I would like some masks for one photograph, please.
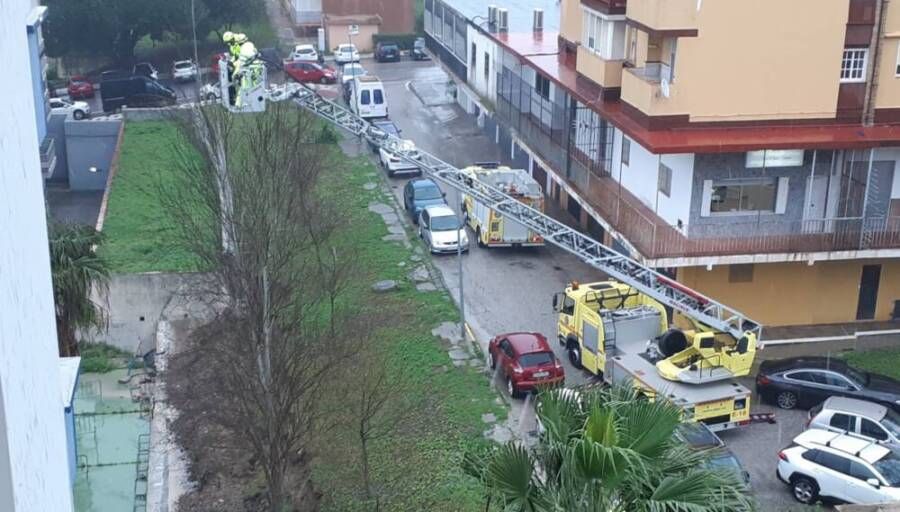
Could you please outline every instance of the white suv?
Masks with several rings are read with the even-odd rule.
[[[821,404],[811,409],[808,414],[809,419],[807,427],[820,429],[853,433],[886,444],[890,444],[892,449],[900,449],[900,414],[882,405],[857,399],[834,396],[827,399]]]
[[[791,487],[796,500],[805,504],[813,504],[820,498],[830,498],[854,504],[876,504],[900,501],[900,457],[886,447],[855,435],[812,429],[804,432],[795,438],[793,444],[778,454],[777,477]]]

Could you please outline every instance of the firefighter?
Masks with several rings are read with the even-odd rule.
[[[242,42],[240,48],[239,56],[235,65],[234,78],[238,85],[237,97],[235,104],[237,107],[241,107],[241,98],[240,91],[243,89],[249,89],[255,87],[261,79],[262,73],[262,64],[258,59],[258,52],[254,44],[248,40],[243,34],[238,34],[235,39]]]

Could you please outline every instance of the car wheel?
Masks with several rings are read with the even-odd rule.
[[[489,352],[489,359],[491,371],[496,369],[496,362],[495,355],[491,352]]]
[[[81,120],[85,117],[85,113],[83,111],[79,110],[75,110],[73,113],[73,118],[76,120]]]
[[[320,83],[324,85],[324,84],[328,84],[329,82],[328,78],[324,77],[323,76],[320,80]]]
[[[507,389],[508,393],[511,398],[520,398],[521,394],[516,388],[511,378],[507,378]]]
[[[797,501],[804,504],[813,504],[817,499],[819,490],[816,482],[809,478],[802,476],[794,477],[792,484],[792,494]]]
[[[790,391],[781,391],[776,397],[776,403],[780,409],[794,409],[797,405],[798,400],[796,394]]]
[[[568,349],[568,353],[569,359],[571,363],[575,368],[580,369],[582,368],[581,360],[580,347],[575,346]]]

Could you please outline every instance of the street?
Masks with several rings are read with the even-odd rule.
[[[604,279],[603,274],[554,246],[525,249],[484,249],[472,243],[470,252],[463,257],[465,316],[482,349],[486,353],[488,340],[497,334],[519,331],[535,331],[545,335],[566,369],[566,385],[573,386],[587,382],[591,376],[571,366],[565,352],[556,341],[556,316],[551,307],[552,296],[572,281],[587,282]],[[464,167],[477,162],[499,160],[500,150],[455,103],[440,98],[450,78],[435,62],[378,63],[364,59],[362,65],[384,81],[391,119],[402,131],[401,137],[414,140],[417,146],[458,167]],[[775,478],[776,455],[805,427],[806,411],[779,411],[769,405],[754,402],[753,412],[776,412],[777,424],[755,424],[741,429],[722,432],[721,437],[738,457],[751,475],[752,488],[762,510],[803,510],[793,499],[787,487]],[[511,401],[510,423],[525,437],[535,429],[532,398]],[[443,255],[432,258],[453,298],[458,301],[459,265],[456,255]],[[389,178],[394,194],[401,204],[405,178]],[[445,188],[447,204],[458,211],[460,202],[457,192]],[[504,390],[504,384],[495,378],[497,389]],[[753,379],[743,383],[753,389]]]

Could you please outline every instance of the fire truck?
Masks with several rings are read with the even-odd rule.
[[[471,195],[462,193],[462,209],[467,223],[474,232],[476,241],[480,247],[523,247],[544,245],[544,241],[540,234],[530,229],[521,223],[491,208]],[[470,187],[477,182],[499,190],[523,204],[539,212],[543,212],[543,195],[541,187],[526,170],[514,169],[494,163],[480,163],[461,170]]]

